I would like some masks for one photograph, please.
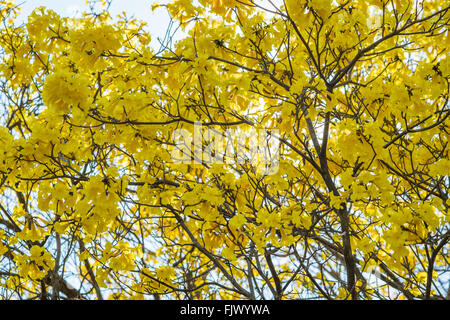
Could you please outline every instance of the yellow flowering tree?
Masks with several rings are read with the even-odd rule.
[[[175,0],[153,6],[153,10],[167,10],[184,34],[175,42],[169,34],[158,50],[151,47],[147,23],[124,15],[112,17],[106,0],[100,9],[94,3],[79,17],[62,17],[49,8],[37,8],[21,24],[18,19],[19,9],[11,0],[0,0],[0,97],[0,294],[9,299],[449,299],[449,253],[449,90],[450,4],[448,0],[334,0],[197,0]],[[258,129],[279,144],[275,170],[266,170],[268,163],[241,158],[227,148],[220,159],[197,155],[212,144],[231,144],[228,133],[233,132],[250,141]],[[184,161],[173,159],[181,145],[174,138],[176,132],[192,133],[196,144],[184,139]],[[243,142],[240,155],[255,151]]]

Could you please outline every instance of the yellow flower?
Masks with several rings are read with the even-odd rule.
[[[89,80],[84,76],[66,71],[60,71],[50,74],[46,79],[42,95],[44,102],[50,110],[56,114],[68,114],[72,108],[76,108],[78,107],[82,109],[86,108],[88,104],[89,92]]]

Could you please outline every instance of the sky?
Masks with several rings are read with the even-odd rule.
[[[169,17],[166,10],[164,8],[160,8],[153,12],[151,10],[151,5],[158,1],[152,0],[113,0],[109,11],[115,16],[125,11],[128,16],[133,16],[148,23],[148,29],[152,36],[152,41],[151,45],[154,47],[159,47],[158,44],[157,37],[163,38],[169,24]],[[85,3],[85,0],[16,0],[16,4],[21,4],[22,10],[21,17],[25,22],[27,17],[36,7],[44,6],[53,10],[62,16],[75,16],[81,11],[88,8]]]

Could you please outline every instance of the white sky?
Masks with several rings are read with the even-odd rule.
[[[157,37],[163,38],[169,23],[169,17],[165,8],[159,8],[153,13],[151,10],[151,6],[156,2],[161,3],[164,1],[146,0],[113,0],[110,11],[114,17],[124,11],[128,14],[127,15],[143,20],[148,23],[148,27],[152,37],[152,47],[159,48]],[[85,3],[85,0],[16,0],[16,4],[21,4],[22,10],[21,19],[25,19],[35,8],[42,6],[48,7],[63,16],[73,16],[84,9],[88,8]]]

